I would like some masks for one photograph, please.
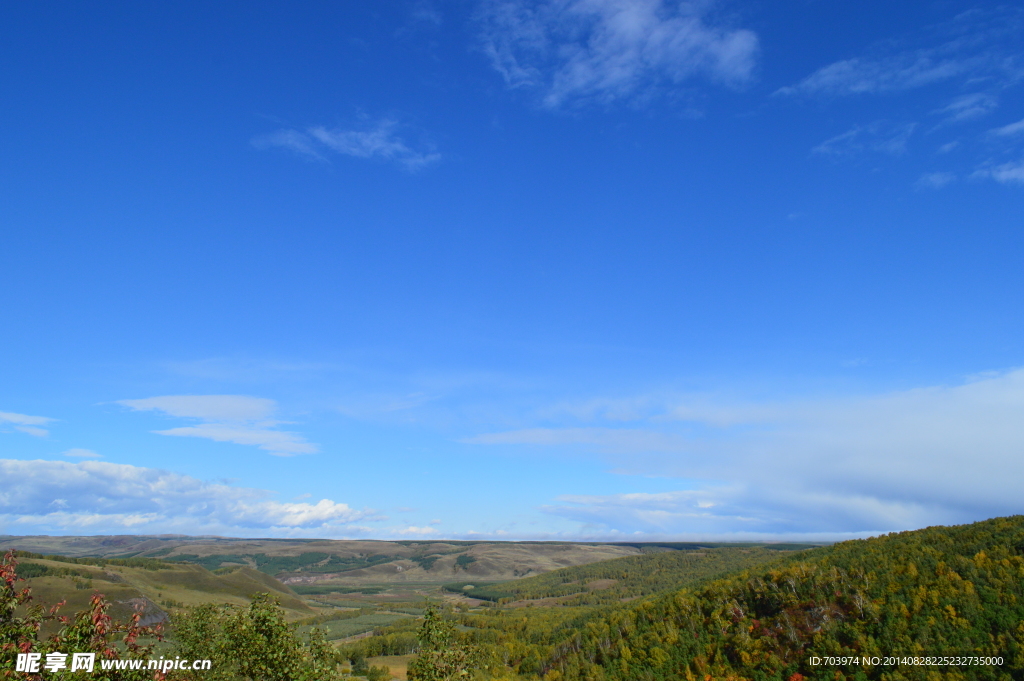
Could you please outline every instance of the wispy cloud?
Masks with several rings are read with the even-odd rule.
[[[906,151],[907,143],[917,126],[915,123],[892,124],[882,121],[877,121],[867,125],[856,125],[849,130],[825,141],[813,148],[813,152],[824,155],[837,157],[853,155],[867,151],[898,155]]]
[[[821,68],[796,85],[778,89],[777,94],[811,94],[844,95],[873,94],[913,89],[968,73],[980,66],[977,59],[959,59],[941,56],[941,50],[919,50],[876,59],[864,58],[854,58],[840,61]]]
[[[431,536],[440,534],[436,528],[432,527],[425,527],[409,526],[407,527],[393,530],[393,534],[404,536]]]
[[[80,448],[72,448],[61,453],[64,456],[75,458],[101,458],[103,456],[92,450]]]
[[[998,107],[999,99],[992,95],[984,93],[975,93],[955,98],[951,103],[934,112],[944,117],[943,122],[947,124],[971,120],[987,115]]]
[[[648,406],[631,424],[606,422],[594,427],[570,426],[480,435],[468,441],[483,445],[503,444],[594,453],[623,474],[680,478],[680,490],[666,494],[566,497],[547,511],[593,525],[602,531],[686,532],[753,532],[762,534],[876,532],[905,529],[936,523],[961,522],[1021,512],[1018,480],[1024,479],[1024,422],[1018,417],[1024,410],[1024,369],[980,377],[959,385],[930,387],[854,398],[761,403],[690,397],[645,400]]]
[[[821,67],[797,83],[777,90],[775,95],[785,97],[799,96],[833,100],[834,106],[850,106],[849,99],[857,97],[858,118],[873,106],[878,108],[870,117],[881,120],[925,114],[919,121],[897,124],[872,123],[856,125],[816,146],[813,152],[830,157],[847,157],[870,151],[896,156],[908,151],[908,142],[920,124],[926,124],[921,141],[931,135],[931,146],[941,153],[962,152],[948,162],[961,164],[950,173],[930,173],[918,179],[917,188],[935,188],[949,183],[955,175],[991,178],[1004,183],[1016,183],[1015,165],[1006,163],[1006,148],[993,155],[994,147],[1016,143],[1007,139],[1016,134],[1014,124],[986,132],[979,122],[998,110],[1002,102],[1015,100],[1009,93],[1024,82],[1024,10],[1010,6],[966,11],[947,21],[869,46],[860,54]],[[938,140],[938,134],[956,127],[956,139]]]
[[[991,178],[997,182],[1004,184],[1024,184],[1024,161],[1013,161],[981,169],[974,173],[974,176]]]
[[[948,185],[956,180],[956,175],[948,172],[932,172],[921,176],[916,183],[916,187],[927,189],[939,189]]]
[[[352,509],[346,504],[324,499],[314,503],[283,503],[271,499],[271,493],[263,490],[210,483],[169,471],[95,461],[80,462],[0,460],[0,479],[18,481],[17,485],[6,486],[0,497],[0,524],[22,532],[177,532],[193,534],[290,535],[298,533],[328,535],[346,534],[350,523],[374,518],[373,511]]]
[[[286,129],[255,137],[251,143],[259,149],[283,148],[310,159],[326,161],[331,154],[339,154],[356,158],[373,159],[396,163],[408,170],[415,171],[440,160],[441,155],[429,147],[423,146],[416,148],[398,134],[399,123],[392,119],[383,119],[362,129],[329,128],[322,126],[310,127],[303,131]]]
[[[539,89],[544,106],[555,108],[577,100],[594,99],[605,102],[646,95],[652,88],[665,83],[677,85],[697,75],[731,86],[746,83],[752,76],[758,50],[758,39],[752,31],[712,25],[707,16],[708,3],[689,2],[671,3],[660,0],[487,0],[480,11],[484,50],[510,87]]]
[[[171,436],[204,438],[216,441],[256,446],[272,454],[280,456],[314,453],[319,450],[318,446],[305,440],[301,435],[276,428],[282,423],[269,419],[276,409],[276,403],[269,399],[235,395],[179,395],[120,401],[119,404],[138,411],[158,411],[171,416],[196,419],[204,422],[194,425],[154,431],[159,434]]]
[[[1024,133],[1024,119],[992,130],[990,132],[995,135],[1005,137],[1018,135]]]
[[[238,395],[176,395],[138,399],[120,400],[119,404],[138,411],[151,410],[160,411],[171,416],[202,419],[209,421],[253,421],[268,419],[276,408],[276,403],[269,399]]]
[[[926,29],[902,40],[884,42],[874,46],[864,55],[838,61],[820,68],[796,84],[777,90],[778,95],[812,95],[845,96],[901,92],[949,81],[985,81],[992,87],[1004,86],[1019,80],[1024,74],[1014,45],[1022,23],[1022,12],[1002,9],[991,12],[966,12],[946,23]],[[925,44],[915,48],[907,44],[913,42]]]
[[[642,429],[598,428],[536,428],[479,435],[462,440],[468,444],[505,445],[530,445],[553,446],[578,445],[588,446],[604,452],[631,452],[640,449],[647,452],[677,452],[686,448],[688,441],[681,435]]]
[[[443,17],[440,11],[433,3],[426,0],[417,0],[410,13],[406,23],[401,32],[406,32],[413,31],[418,29],[435,30],[441,26],[443,22]]]
[[[0,412],[0,429],[5,426],[10,427],[17,431],[38,437],[46,437],[49,433],[43,426],[55,420],[51,418],[6,412]]]

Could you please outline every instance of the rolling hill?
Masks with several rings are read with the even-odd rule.
[[[551,654],[529,671],[547,674],[546,679],[660,680],[665,679],[1024,679],[1024,515],[953,527],[936,527],[838,544],[795,555],[770,566],[742,571],[695,589],[682,589],[580,619],[552,643]]]
[[[120,558],[153,558],[169,562],[197,564],[210,570],[245,566],[276,578],[286,585],[330,584],[347,587],[399,583],[445,584],[460,579],[483,581],[506,581],[576,566],[658,550],[710,548],[715,545],[638,543],[391,541],[238,539],[220,537],[134,536],[90,537],[0,536],[0,550],[12,548],[43,554],[56,554],[73,557]]]
[[[142,610],[142,624],[152,624],[166,620],[169,609],[211,603],[248,604],[252,593],[267,592],[277,598],[291,619],[307,617],[316,613],[295,592],[268,575],[247,567],[223,570],[213,573],[199,565],[167,563],[158,560],[69,558],[19,552],[18,573],[32,591],[33,603],[50,606],[65,600],[61,613],[68,614],[85,610],[92,595],[97,592],[102,593],[111,603],[110,615],[125,620],[137,607]]]

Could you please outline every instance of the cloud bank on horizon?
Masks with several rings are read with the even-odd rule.
[[[710,536],[731,534],[785,536],[884,532],[928,525],[967,522],[974,518],[1013,514],[1020,511],[1019,481],[1024,475],[1024,420],[1024,369],[980,378],[958,386],[935,386],[879,395],[764,404],[722,403],[704,398],[649,400],[642,412],[610,419],[605,409],[616,404],[595,402],[573,411],[590,424],[584,427],[527,429],[478,435],[467,440],[473,444],[583,449],[598,455],[621,472],[688,480],[692,488],[659,494],[565,495],[544,511],[597,526],[666,536],[689,533]]]
[[[24,461],[0,459],[0,475],[6,480],[17,481],[17,485],[6,491],[0,504],[0,524],[6,533],[15,530],[30,534],[173,533],[253,536],[262,533],[291,535],[358,532],[364,528],[353,527],[353,523],[375,518],[373,511],[352,509],[346,504],[323,499],[314,504],[278,502],[267,491],[203,482],[186,475],[122,464],[89,461],[76,464],[56,461]]]

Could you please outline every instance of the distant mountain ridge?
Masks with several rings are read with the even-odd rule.
[[[114,558],[158,558],[165,561],[198,564],[212,571],[222,568],[246,566],[277,578],[285,584],[308,586],[323,583],[353,586],[404,582],[442,584],[461,578],[483,581],[505,581],[610,559],[641,554],[648,550],[697,549],[721,544],[664,543],[640,543],[445,541],[404,540],[398,541],[292,539],[249,539],[214,537],[148,536],[123,535],[90,537],[0,536],[0,549],[13,548],[44,554]]]

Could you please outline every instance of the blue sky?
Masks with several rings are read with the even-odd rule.
[[[671,0],[412,0],[369,3],[29,3],[8,9],[0,52],[0,287],[0,534],[176,533],[263,536],[627,539],[758,538],[832,539],[1019,513],[1024,464],[1024,363],[1021,265],[1024,243],[1024,11],[1008,3],[678,2]]]

